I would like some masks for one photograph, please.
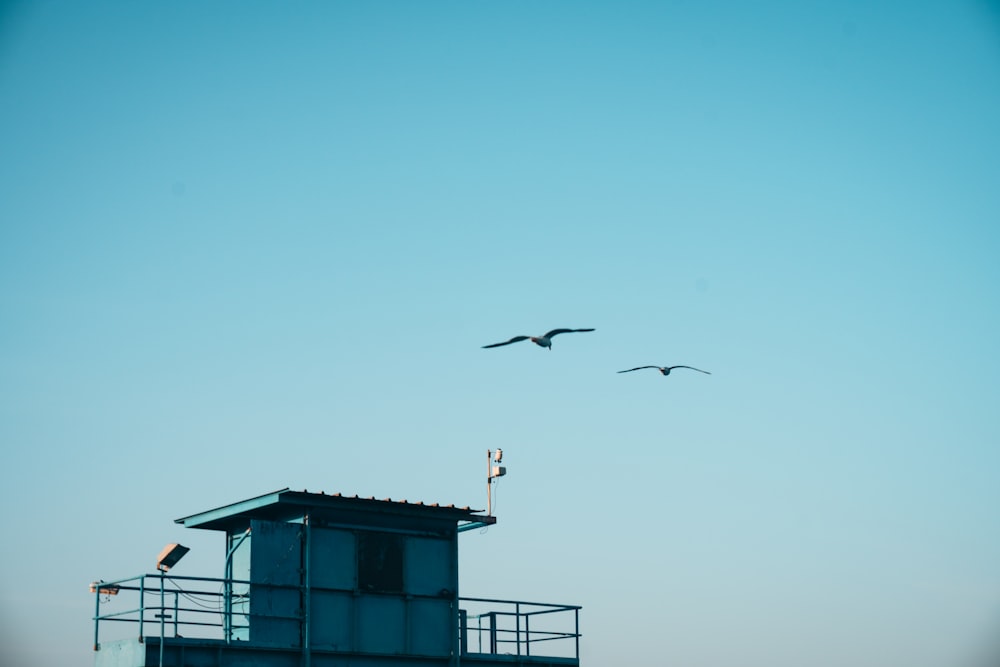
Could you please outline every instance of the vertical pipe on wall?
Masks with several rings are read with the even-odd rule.
[[[303,667],[311,667],[311,523],[308,513],[304,518],[304,571],[303,630],[302,634],[303,650]]]
[[[251,533],[251,527],[248,528],[233,545],[233,535],[229,534],[229,541],[231,545],[227,551],[224,573],[224,611],[223,622],[224,626],[223,630],[225,640],[228,645],[231,641],[233,628],[232,627],[232,590],[233,586],[232,582],[233,576],[232,558],[237,550]]]
[[[458,566],[458,529],[450,532],[452,547],[450,571],[450,588],[452,595],[452,616],[453,626],[451,651],[452,655],[451,664],[455,667],[460,667],[461,655],[465,649],[466,635],[466,624],[465,615],[460,609]]]

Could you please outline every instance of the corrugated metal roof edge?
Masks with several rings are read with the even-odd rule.
[[[325,492],[311,493],[305,489],[300,492],[291,492],[294,493],[301,493],[313,496],[342,498],[352,500],[358,500],[382,502],[427,507],[438,507],[454,509],[471,512],[480,512],[484,510],[470,508],[470,506],[464,506],[460,507],[453,504],[443,505],[436,503],[425,503],[422,501],[410,502],[404,499],[395,501],[390,498],[378,499],[374,496],[370,496],[365,498],[358,495],[348,496],[341,493],[326,494]],[[282,491],[290,491],[288,488]]]
[[[311,493],[307,490],[295,491],[286,486],[284,489],[246,499],[177,519],[174,522],[191,527],[198,527],[249,511],[290,501],[290,504],[309,505],[312,500],[324,498],[335,498],[352,504],[356,502],[363,505],[384,504],[390,507],[401,507],[412,508],[417,511],[428,510],[435,512],[441,511],[452,516],[474,518],[481,510],[473,509],[468,506],[442,505],[438,503],[411,502],[404,500],[394,501],[390,498],[380,500],[372,496],[365,498],[358,495],[348,496],[341,494]]]

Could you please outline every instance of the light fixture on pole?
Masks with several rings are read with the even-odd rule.
[[[90,593],[97,593],[108,596],[118,595],[121,587],[117,584],[106,584],[102,581],[96,581],[91,583],[89,587]]]
[[[487,515],[492,517],[492,487],[496,479],[506,474],[506,466],[493,465],[494,462],[498,464],[502,461],[503,454],[502,449],[499,448],[494,452],[487,450],[488,471],[487,484]]]
[[[190,549],[177,543],[170,543],[163,549],[157,558],[156,568],[160,573],[160,607],[157,616],[160,622],[159,654],[159,666],[164,667],[164,651],[165,623],[168,616],[165,604],[165,589],[164,585],[165,573],[179,561]],[[177,620],[175,617],[175,633]]]
[[[189,548],[176,543],[172,543],[167,545],[161,552],[158,557],[156,566],[158,570],[165,572],[175,565],[189,550]]]

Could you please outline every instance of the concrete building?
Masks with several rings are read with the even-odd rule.
[[[285,489],[176,520],[186,527],[224,532],[226,548],[221,578],[168,576],[168,570],[187,549],[171,544],[161,555],[157,573],[91,584],[95,596],[94,641],[95,667],[405,667],[484,667],[488,665],[579,666],[579,606],[464,597],[459,596],[458,533],[496,523],[495,516],[459,507],[293,491]],[[103,639],[117,630],[119,639]]]

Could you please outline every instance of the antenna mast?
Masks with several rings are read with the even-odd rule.
[[[506,467],[498,465],[502,460],[503,453],[501,448],[497,448],[495,452],[487,449],[487,465],[488,469],[487,484],[487,515],[492,517],[492,487],[496,479],[506,474]]]

